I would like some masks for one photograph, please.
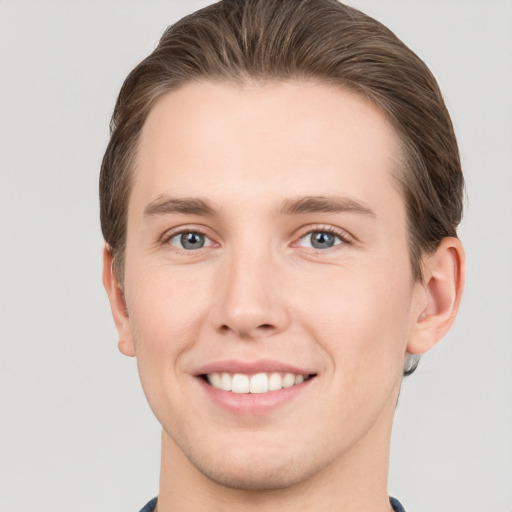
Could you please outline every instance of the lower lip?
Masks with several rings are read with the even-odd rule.
[[[207,383],[200,377],[196,378],[199,382],[203,390],[212,401],[232,413],[244,415],[263,415],[289,402],[308,390],[316,380],[316,376],[298,384],[290,387],[275,391],[271,391],[264,393],[236,393],[229,391],[225,391],[215,388]]]

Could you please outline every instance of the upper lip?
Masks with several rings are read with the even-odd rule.
[[[296,375],[308,375],[316,373],[309,369],[303,368],[283,362],[275,360],[264,360],[246,361],[230,359],[231,360],[222,360],[208,363],[198,368],[195,374],[199,376],[214,373],[238,373],[251,375],[254,374],[268,372],[275,372],[292,373]]]

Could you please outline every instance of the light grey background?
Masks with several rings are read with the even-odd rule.
[[[166,26],[185,14],[210,2],[197,0],[5,1],[0,2],[1,168],[0,187],[0,512],[136,511],[157,492],[159,465],[159,430],[140,389],[134,361],[117,353],[115,332],[101,281],[101,237],[98,218],[97,179],[100,162],[107,141],[109,118],[122,80],[132,67],[152,49]],[[382,20],[425,60],[439,80],[458,133],[468,189],[469,200],[461,235],[468,254],[467,288],[458,320],[450,335],[423,360],[417,373],[405,383],[398,408],[392,446],[390,493],[400,498],[411,512],[511,512],[512,506],[512,2],[508,0],[353,0],[349,3]]]

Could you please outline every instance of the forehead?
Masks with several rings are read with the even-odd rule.
[[[162,97],[150,112],[140,137],[134,176],[133,202],[140,202],[137,209],[162,194],[182,196],[212,195],[221,200],[229,196],[247,201],[258,198],[269,203],[287,196],[338,194],[373,202],[375,207],[389,199],[386,195],[398,193],[393,175],[399,151],[398,138],[390,122],[377,106],[360,95],[347,90],[317,83],[296,81],[273,83],[256,83],[244,86],[207,82],[188,84]]]

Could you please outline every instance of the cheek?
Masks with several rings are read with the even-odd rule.
[[[393,368],[401,376],[409,330],[409,315],[412,286],[411,277],[401,268],[392,264],[379,267],[375,265],[352,269],[337,269],[322,291],[318,289],[307,298],[307,307],[303,310],[309,319],[309,326],[318,342],[331,358],[334,366],[343,367],[342,375],[347,379],[350,375],[375,374],[390,375]]]
[[[200,326],[200,319],[205,309],[203,305],[206,300],[205,290],[201,288],[200,283],[193,280],[182,281],[159,273],[147,276],[133,287],[134,294],[127,287],[127,302],[130,314],[130,320],[134,334],[139,341],[143,340],[145,350],[164,350],[179,351],[194,339],[195,332]]]
[[[183,278],[183,272],[170,272],[164,267],[152,267],[146,264],[141,272],[133,270],[126,275],[134,276],[133,280],[126,280],[126,297],[130,320],[130,325],[134,339],[137,362],[142,381],[157,380],[158,376],[171,381],[182,361],[182,357],[198,338],[208,310],[205,306],[208,302],[208,291],[205,286],[204,277],[199,273],[189,273]]]
[[[176,274],[171,275],[162,269],[147,269],[143,272],[130,274],[138,277],[137,281],[126,282],[126,296],[130,317],[130,324],[134,341],[138,372],[148,402],[156,417],[162,422],[173,424],[187,404],[178,398],[184,396],[182,375],[187,355],[199,337],[208,308],[204,306],[208,301],[206,292],[200,278],[194,279],[182,279]],[[171,410],[177,413],[168,418],[166,411]]]

